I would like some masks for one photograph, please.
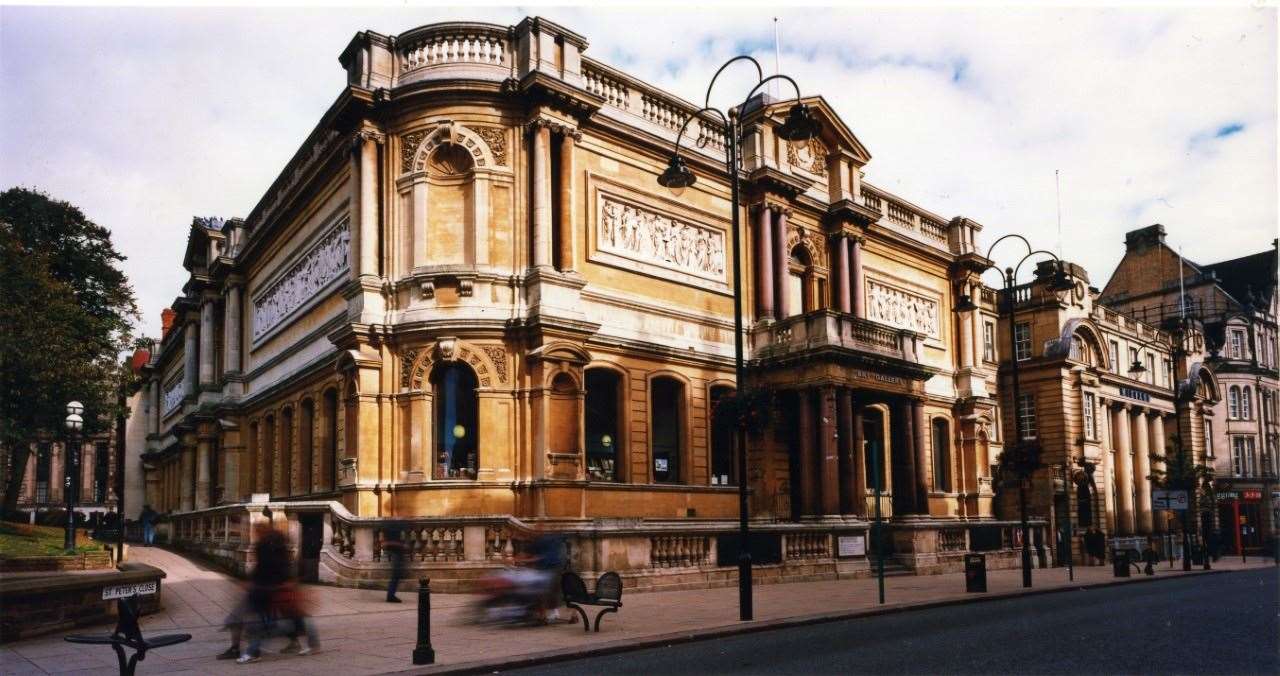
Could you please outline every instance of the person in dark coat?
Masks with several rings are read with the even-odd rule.
[[[153,510],[149,504],[145,504],[139,516],[139,521],[142,523],[144,544],[150,546],[154,544],[155,534],[155,524],[159,514]]]
[[[404,575],[406,548],[403,535],[405,528],[405,524],[393,520],[383,531],[382,550],[389,558],[391,565],[391,576],[387,589],[386,602],[393,603],[401,603],[396,594],[398,586]]]
[[[273,599],[290,577],[288,543],[284,535],[266,522],[255,526],[256,542],[254,546],[256,564],[250,576],[248,603],[256,624],[247,648],[236,662],[245,663],[257,661],[260,657],[261,641],[269,634],[274,614]]]

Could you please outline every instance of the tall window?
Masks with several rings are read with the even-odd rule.
[[[790,312],[794,315],[802,314],[812,309],[806,290],[806,282],[811,272],[812,265],[808,253],[803,247],[797,246],[792,252],[789,260],[786,291]]]
[[[1131,377],[1135,377],[1138,375],[1131,372],[1132,365],[1138,363],[1138,350],[1131,346],[1128,350],[1129,359],[1125,366],[1124,371],[1126,373]]]
[[[1146,372],[1147,382],[1154,385],[1156,376],[1155,357],[1153,354],[1149,353],[1145,355],[1146,359]]]
[[[651,404],[650,411],[652,430],[652,456],[654,481],[660,483],[677,483],[681,481],[682,426],[683,392],[683,384],[672,378],[658,377],[651,382]]]
[[[1206,457],[1211,459],[1215,457],[1213,442],[1213,430],[1212,421],[1204,418],[1204,431],[1205,439]]]
[[[322,412],[325,434],[324,438],[323,463],[324,475],[327,482],[325,487],[329,490],[337,489],[338,449],[338,426],[337,422],[338,402],[337,389],[331,388],[325,391],[323,395]]]
[[[440,366],[433,370],[431,380],[433,388],[433,402],[435,410],[435,445],[436,461],[434,477],[439,478],[475,478],[478,465],[478,401],[476,393],[478,383],[472,370],[461,362],[452,362]]]
[[[710,390],[710,401],[713,418],[710,435],[711,461],[711,485],[727,485],[734,482],[734,421],[730,411],[722,411],[718,405],[734,393],[734,388],[727,386],[715,386]]]
[[[1242,388],[1240,399],[1240,415],[1241,419],[1248,420],[1252,420],[1252,390],[1248,385]]]
[[[281,444],[278,451],[280,458],[280,476],[275,478],[280,486],[280,495],[290,495],[294,494],[293,483],[295,477],[293,469],[295,432],[294,427],[294,411],[292,407],[283,409],[281,416]]]
[[[1019,361],[1030,359],[1031,355],[1031,326],[1029,322],[1020,322],[1015,325],[1014,334],[1015,346],[1014,344],[1015,355],[1015,359]]]
[[[984,361],[994,363],[996,359],[994,333],[995,335],[995,326],[993,322],[985,321],[983,324],[983,355]]]
[[[1171,360],[1165,358],[1162,362],[1162,374],[1161,383],[1168,388],[1172,388],[1173,384],[1172,379],[1172,375]]]
[[[1233,385],[1228,390],[1228,419],[1240,419],[1240,387]]]
[[[933,478],[934,491],[951,492],[950,443],[949,426],[947,420],[940,418],[935,418],[932,423]]]
[[[1036,408],[1034,395],[1025,393],[1020,395],[1017,407],[1017,420],[1020,439],[1025,440],[1035,439],[1037,436],[1036,413]]]
[[[585,424],[588,478],[597,481],[618,481],[619,451],[621,441],[619,437],[619,412],[620,378],[616,373],[607,369],[598,368],[587,370],[585,374]]]
[[[1236,435],[1232,437],[1232,474],[1238,477],[1247,477],[1256,476],[1257,472],[1255,439],[1253,437]]]
[[[299,477],[300,493],[305,494],[313,493],[313,474],[312,470],[315,457],[314,451],[315,443],[314,425],[315,417],[315,406],[313,400],[307,399],[300,404],[299,436]]]
[[[267,415],[263,423],[263,438],[261,446],[262,471],[259,477],[260,492],[274,493],[274,465],[276,445],[276,430],[275,419],[273,415]]]
[[[1085,433],[1087,439],[1093,440],[1098,438],[1095,411],[1095,394],[1087,392],[1083,396],[1083,413]]]
[[[888,482],[886,478],[890,470],[885,459],[884,432],[884,419],[883,414],[879,409],[868,407],[863,412],[860,422],[863,426],[864,446],[864,465],[866,473],[868,491],[878,488],[882,491],[887,490]]]
[[[1119,346],[1117,341],[1111,340],[1109,343],[1110,356],[1112,367],[1112,371],[1115,373],[1122,373],[1125,367],[1120,361],[1119,353]]]
[[[1244,359],[1244,332],[1240,330],[1232,330],[1230,333],[1230,357],[1233,359]]]
[[[49,503],[50,495],[51,468],[52,456],[51,445],[46,442],[42,442],[37,445],[36,468],[36,494],[35,498],[37,503]]]
[[[96,442],[95,447],[94,462],[95,460],[93,487],[93,503],[102,503],[106,501],[109,472],[109,463],[110,459],[109,444],[105,442]]]

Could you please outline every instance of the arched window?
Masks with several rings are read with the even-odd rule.
[[[551,453],[577,454],[579,450],[579,433],[581,417],[578,411],[579,402],[577,385],[572,376],[567,373],[562,372],[555,375],[552,381],[549,402],[550,422],[548,438]]]
[[[789,261],[785,292],[788,299],[788,307],[793,315],[803,314],[811,310],[809,294],[807,291],[808,283],[812,273],[812,263],[807,251],[802,246],[797,246],[792,251]]]
[[[1232,419],[1236,419],[1240,418],[1240,387],[1233,385],[1228,389],[1228,417]]]
[[[280,474],[276,479],[279,487],[277,491],[279,495],[290,495],[294,493],[293,486],[294,474],[293,470],[294,448],[294,411],[292,407],[283,409],[281,416],[281,443],[279,448],[280,464]]]
[[[951,492],[951,461],[949,425],[947,420],[943,418],[935,418],[932,423],[933,473],[933,485],[935,491]]]
[[[585,371],[585,415],[584,419],[587,459],[587,474],[592,481],[620,481],[621,462],[619,456],[621,445],[619,417],[621,388],[619,374],[608,369],[596,368]]]
[[[713,418],[709,433],[709,444],[711,452],[711,485],[728,485],[736,482],[735,476],[734,429],[733,411],[721,409],[720,404],[734,393],[734,387],[722,385],[710,388],[710,402]]]
[[[435,478],[475,478],[478,465],[478,402],[476,391],[478,384],[476,377],[470,368],[458,361],[441,365],[434,369],[431,379],[433,389],[435,413]]]
[[[300,493],[305,494],[312,493],[314,489],[312,471],[314,456],[314,436],[315,408],[314,401],[310,399],[304,399],[300,405],[299,436],[299,479]]]
[[[1252,394],[1250,386],[1245,386],[1242,390],[1240,398],[1240,415],[1241,419],[1248,420],[1252,419]]]
[[[474,164],[470,153],[460,145],[445,142],[432,153],[426,162],[431,206],[426,215],[430,244],[414,242],[414,247],[429,246],[432,264],[462,264],[474,261],[474,251],[471,234],[476,224],[472,222]]]
[[[681,469],[682,453],[682,435],[684,411],[684,397],[683,384],[674,378],[661,377],[651,380],[651,443],[654,481],[660,483],[680,483],[682,479]]]
[[[323,393],[322,404],[323,434],[321,474],[325,479],[327,491],[337,489],[337,469],[339,464],[337,455],[338,427],[337,423],[338,399],[337,389],[329,388]]]

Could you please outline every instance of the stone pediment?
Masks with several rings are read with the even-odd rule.
[[[802,102],[809,106],[810,112],[818,122],[821,130],[819,137],[828,153],[836,152],[849,155],[856,166],[863,166],[871,160],[870,152],[852,132],[826,100],[821,96],[809,96],[800,98]],[[781,101],[770,103],[765,112],[768,116],[777,120],[780,125],[787,112],[794,103],[794,99],[786,99]]]

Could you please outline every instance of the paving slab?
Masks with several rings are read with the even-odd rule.
[[[134,547],[130,558],[165,570],[164,611],[142,619],[143,634],[180,631],[194,635],[188,643],[151,652],[138,666],[137,674],[340,674],[350,676],[407,671],[429,673],[490,671],[502,665],[565,659],[600,651],[616,651],[640,645],[752,631],[863,614],[1024,594],[1019,570],[989,571],[987,594],[966,594],[962,574],[886,578],[886,606],[878,605],[875,578],[761,585],[754,588],[755,616],[753,623],[738,622],[737,587],[624,594],[622,611],[605,616],[599,633],[582,631],[581,624],[556,624],[534,627],[483,626],[466,622],[477,596],[439,593],[432,597],[432,639],[438,662],[429,668],[414,668],[410,657],[416,641],[417,593],[401,589],[402,604],[386,604],[383,591],[306,585],[323,650],[311,656],[279,655],[284,639],[268,642],[261,662],[245,665],[213,658],[230,643],[220,624],[244,592],[242,582],[205,564],[161,548]],[[0,674],[103,673],[116,662],[112,650],[70,645],[57,634],[8,644],[0,649]],[[1115,579],[1110,566],[1075,568],[1075,580],[1069,582],[1066,568],[1035,569],[1032,594],[1115,583],[1132,584],[1152,579],[1145,576]],[[1271,561],[1222,560],[1213,566],[1218,571],[1272,566]],[[1166,567],[1158,569],[1157,579],[1188,574]],[[109,632],[109,624],[76,633]]]

